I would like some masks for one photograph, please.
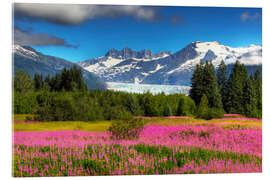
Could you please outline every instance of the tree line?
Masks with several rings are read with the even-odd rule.
[[[119,92],[108,90],[104,91],[100,90],[88,90],[82,78],[82,74],[78,68],[74,67],[71,69],[63,69],[61,73],[51,76],[42,77],[40,74],[35,74],[32,80],[29,74],[22,71],[15,72],[14,83],[13,110],[15,114],[35,114],[36,120],[43,121],[56,121],[79,120],[87,121],[102,120],[125,119],[129,118],[132,116],[160,116],[183,115],[193,115],[196,111],[196,106],[193,100],[183,94],[176,94],[166,95],[162,93],[155,95],[148,92],[142,94]]]
[[[88,90],[83,80],[81,70],[76,67],[69,69],[63,69],[61,73],[51,76],[44,77],[39,74],[35,74],[33,79],[26,73],[22,71],[16,72],[13,81],[14,85],[13,102],[13,112],[16,114],[35,114],[35,120],[42,121],[73,121],[77,120],[86,121],[128,119],[134,116],[169,116],[173,115],[180,116],[191,116],[205,119],[209,119],[222,116],[225,112],[230,113],[239,113],[244,114],[249,117],[262,117],[262,78],[261,73],[258,69],[254,74],[249,75],[244,65],[236,62],[231,73],[228,75],[225,64],[223,60],[216,71],[212,63],[207,61],[204,63],[200,62],[195,69],[191,81],[191,89],[189,95],[181,94],[174,94],[166,95],[162,93],[154,95],[149,92],[141,94],[111,91],[112,90]]]
[[[198,107],[198,114],[204,116],[212,112],[220,113],[224,112],[229,113],[236,113],[243,114],[249,117],[253,117],[262,118],[262,77],[261,73],[259,69],[253,74],[248,75],[248,72],[244,64],[242,64],[238,61],[235,63],[231,73],[229,75],[227,72],[227,68],[223,60],[216,71],[212,63],[207,61],[203,64],[202,61],[196,65],[191,81],[191,85],[190,96],[195,102]]]
[[[62,73],[57,73],[56,75],[51,77],[49,73],[45,78],[40,74],[35,74],[33,79],[31,79],[30,75],[21,70],[22,71],[18,71],[15,73],[14,84],[14,90],[19,92],[30,91],[32,90],[35,91],[45,90],[50,91],[83,91],[87,90],[87,86],[83,79],[81,69],[75,66],[72,66],[74,67],[69,69],[65,68],[60,72]]]

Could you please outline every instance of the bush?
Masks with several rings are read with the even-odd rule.
[[[133,118],[126,120],[121,120],[113,121],[111,125],[108,129],[108,130],[111,134],[112,138],[119,140],[122,139],[131,139],[138,138],[140,134],[143,129],[144,125],[144,123],[143,119]]]

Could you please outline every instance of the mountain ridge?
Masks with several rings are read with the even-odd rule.
[[[248,69],[255,69],[253,66],[257,66],[261,69],[262,59],[262,46],[258,45],[250,45],[246,47],[241,47],[235,48],[223,45],[216,41],[208,42],[195,41],[189,44],[185,47],[174,53],[160,51],[159,53],[153,54],[151,50],[134,51],[130,48],[126,47],[121,50],[117,50],[113,48],[108,51],[104,56],[76,63],[89,71],[98,74],[104,81],[109,82],[134,83],[155,84],[187,85],[190,85],[190,80],[193,71],[197,63],[201,61],[211,61],[216,68],[223,59],[227,65],[231,66],[237,60],[247,65]],[[248,67],[252,65],[252,68]]]
[[[85,70],[76,64],[68,61],[64,59],[53,56],[46,55],[36,51],[35,49],[29,46],[23,46],[15,44],[14,46],[13,44],[13,76],[16,71],[22,70],[28,72],[31,77],[33,77],[35,73],[40,74],[42,74],[44,78],[48,73],[52,76],[56,74],[56,73],[60,73],[64,68],[72,68],[74,65],[79,67],[82,71],[83,78],[89,89],[96,89],[105,90],[106,88],[106,84],[99,77],[94,74],[90,72]]]

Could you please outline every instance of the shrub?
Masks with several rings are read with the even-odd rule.
[[[126,120],[121,120],[113,121],[111,125],[108,129],[108,130],[111,134],[112,138],[119,140],[122,139],[131,139],[138,138],[140,134],[143,129],[144,125],[144,123],[143,119],[133,118]]]

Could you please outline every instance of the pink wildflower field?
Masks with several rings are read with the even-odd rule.
[[[138,139],[134,140],[113,140],[108,132],[95,132],[74,130],[66,131],[22,131],[14,132],[13,137],[13,176],[18,177],[45,176],[80,176],[103,175],[127,175],[150,174],[172,174],[195,173],[253,173],[262,171],[262,131],[259,129],[236,129],[224,128],[216,126],[174,126],[146,125]]]

